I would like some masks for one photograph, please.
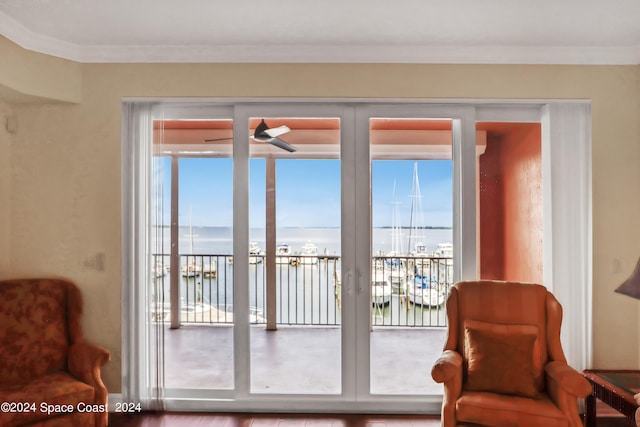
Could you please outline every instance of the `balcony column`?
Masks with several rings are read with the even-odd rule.
[[[277,312],[276,255],[276,162],[272,155],[266,158],[266,266],[266,310],[267,330],[277,330],[276,319]]]

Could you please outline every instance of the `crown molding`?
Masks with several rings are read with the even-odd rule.
[[[640,65],[640,48],[545,47],[492,46],[478,47],[459,46],[441,47],[418,45],[405,46],[337,45],[268,45],[264,46],[246,45],[191,45],[173,46],[77,46],[73,55],[63,56],[60,48],[57,55],[80,62],[97,63],[130,62],[155,63],[163,62],[182,63],[196,62],[201,63],[400,63],[423,64],[571,64],[594,65]]]
[[[0,11],[0,34],[24,48],[33,51],[83,63],[399,63],[422,64],[519,64],[640,65],[640,46],[611,46],[607,47],[561,46],[546,47],[542,46],[443,46],[421,45],[355,45],[351,44],[329,45],[188,45],[80,45],[52,38],[32,31]]]

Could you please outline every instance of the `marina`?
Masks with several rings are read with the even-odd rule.
[[[414,254],[403,256],[376,255],[372,257],[371,286],[372,308],[372,324],[382,326],[445,326],[444,303],[452,282],[452,258],[435,256],[436,245],[430,256],[418,256]],[[321,253],[314,255],[304,251],[303,246],[310,247],[308,241],[294,252],[288,244],[286,250],[276,255],[277,310],[277,324],[288,325],[339,325],[341,317],[341,256]],[[180,295],[181,306],[180,322],[185,323],[232,324],[233,288],[233,257],[229,254],[181,254]],[[252,316],[251,323],[265,323],[264,315],[266,304],[266,269],[264,252],[257,241],[253,241],[248,267],[250,279],[249,286],[250,308],[256,315]],[[152,275],[155,283],[155,304],[163,307],[162,314],[155,314],[155,320],[168,320],[170,287],[169,255],[157,255]],[[438,230],[442,235],[451,230]],[[388,229],[383,229],[380,233],[389,233]]]
[[[426,228],[418,172],[418,163],[414,161],[407,226],[402,226],[399,204],[396,199],[396,184],[394,180],[391,204],[391,227],[372,228],[371,236],[371,269],[369,278],[373,326],[445,326],[444,304],[453,282],[453,250],[451,228]],[[270,288],[270,295],[276,299],[276,325],[340,325],[342,291],[341,228],[280,227],[276,229],[275,258],[274,264],[267,265],[265,228],[250,229],[248,246],[249,292],[249,307],[252,313],[251,323],[265,323],[264,313],[267,307],[267,276],[276,282]],[[154,291],[153,304],[163,310],[154,314],[154,320],[166,321],[166,307],[171,288],[178,287],[180,306],[180,323],[232,323],[234,283],[233,230],[229,227],[198,227],[195,235],[192,223],[192,210],[190,206],[188,233],[180,233],[179,250],[188,249],[188,253],[179,254],[180,276],[171,275],[167,267],[170,263],[169,254],[156,254],[153,263]],[[166,227],[161,233],[163,241],[169,241]]]

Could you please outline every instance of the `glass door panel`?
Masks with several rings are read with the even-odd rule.
[[[369,134],[371,165],[371,292],[370,365],[370,394],[429,395],[442,393],[442,386],[431,381],[430,370],[433,363],[440,354],[445,337],[446,327],[445,301],[453,281],[453,193],[452,120],[423,118],[391,118],[379,117],[369,119]]]
[[[164,219],[154,234],[158,242],[153,245],[165,249],[153,255],[152,268],[155,293],[153,307],[155,320],[164,324],[164,380],[167,390],[229,390],[234,388],[233,315],[233,276],[232,272],[233,222],[232,131],[233,123],[232,119],[183,119],[158,121],[154,129],[154,203]]]
[[[251,117],[249,121],[250,149],[250,194],[249,291],[250,311],[260,316],[250,322],[250,393],[335,395],[342,393],[341,302],[340,285],[341,215],[340,118],[267,117]]]

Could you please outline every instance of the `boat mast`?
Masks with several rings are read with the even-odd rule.
[[[194,242],[193,240],[194,236],[192,228],[192,207],[190,204],[190,216],[189,233],[188,238],[189,236],[189,244],[190,254],[193,254],[193,250],[194,248],[193,244]]]
[[[414,169],[411,196],[410,224],[409,225],[410,230],[408,242],[408,251],[411,252],[421,236],[422,231],[417,231],[424,226],[424,219],[422,216],[421,194],[418,176],[418,167],[417,162],[414,162]]]
[[[399,207],[398,207],[400,203],[396,201],[396,180],[394,179],[392,198],[392,247],[391,251],[393,255],[398,255],[403,253],[400,223]]]

